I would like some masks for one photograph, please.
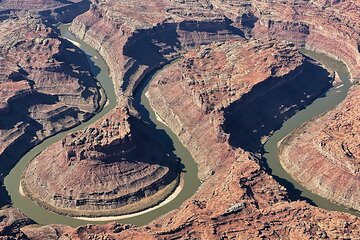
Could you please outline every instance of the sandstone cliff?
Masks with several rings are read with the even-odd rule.
[[[257,90],[268,83],[276,85],[291,76],[288,82],[294,82],[296,73],[300,74],[307,61],[296,52],[294,46],[314,49],[340,59],[346,63],[354,79],[359,77],[359,37],[358,12],[360,7],[357,1],[303,0],[286,2],[257,0],[237,1],[233,0],[167,1],[145,2],[137,1],[93,0],[89,11],[75,19],[71,30],[101,52],[108,64],[118,92],[120,106],[129,102],[123,98],[131,98],[132,92],[145,73],[177,57],[185,54],[184,58],[160,73],[155,80],[150,90],[150,98],[153,106],[189,149],[200,166],[199,174],[204,181],[198,192],[178,209],[156,220],[148,226],[140,228],[126,225],[110,224],[103,226],[90,225],[74,229],[63,226],[28,226],[15,229],[11,236],[25,234],[34,239],[46,236],[56,239],[61,237],[88,238],[101,238],[168,239],[183,238],[210,239],[263,238],[281,239],[357,238],[360,234],[358,217],[320,209],[303,202],[289,202],[285,189],[263,170],[262,165],[252,154],[229,145],[229,135],[224,133],[224,121],[223,108],[229,110],[245,96],[250,100],[257,97]],[[245,41],[206,46],[198,52],[184,53],[191,47],[216,41],[241,40]],[[279,106],[281,120],[275,124],[269,122],[272,129],[298,109]],[[329,85],[328,77],[321,74],[323,80],[315,89],[307,88],[313,94],[308,102]],[[238,65],[238,69],[226,68],[227,64],[234,66],[239,57],[246,66]],[[2,224],[8,224],[8,209],[4,214]],[[220,70],[238,74],[233,78]],[[263,135],[255,135],[256,145]],[[262,43],[257,47],[256,41],[250,38],[260,39]],[[353,146],[344,147],[353,154]],[[293,43],[293,45],[283,44],[280,40]],[[253,119],[265,119],[260,114]],[[295,90],[301,89],[297,83]],[[232,49],[233,44],[239,48]],[[245,136],[252,132],[246,131]],[[335,144],[330,141],[328,146]]]
[[[0,150],[0,155],[2,163],[2,173],[6,173],[24,152],[47,137],[74,126],[87,119],[101,107],[99,88],[89,72],[86,59],[78,49],[56,36],[52,30],[44,26],[40,21],[29,18],[21,18],[17,20],[8,20],[0,22],[0,64],[1,68],[0,79],[0,139],[1,143]]]
[[[301,126],[290,135],[283,140],[280,146],[280,159],[285,169],[296,179],[312,191],[330,200],[354,209],[360,210],[360,184],[359,180],[360,168],[359,156],[360,150],[359,128],[360,112],[358,106],[360,100],[359,95],[359,86],[355,86],[350,90],[349,97],[335,109],[316,119]]]

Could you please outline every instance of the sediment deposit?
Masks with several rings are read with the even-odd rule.
[[[288,198],[286,189],[277,183],[272,176],[265,172],[261,162],[251,153],[244,150],[255,151],[253,146],[258,146],[294,112],[307,105],[329,86],[328,74],[320,74],[322,80],[316,83],[312,89],[311,84],[305,84],[307,94],[289,100],[284,107],[270,101],[268,106],[275,110],[280,120],[266,123],[266,131],[259,121],[267,116],[256,115],[250,125],[239,125],[246,128],[242,135],[250,138],[250,146],[241,141],[232,146],[231,135],[226,134],[226,117],[236,116],[244,106],[257,106],[241,103],[256,103],[256,99],[267,99],[267,93],[275,93],[281,83],[296,83],[294,89],[298,94],[301,87],[301,78],[296,81],[306,67],[317,66],[316,70],[321,72],[319,65],[303,57],[296,51],[296,47],[303,47],[325,53],[346,62],[353,79],[360,77],[359,31],[359,3],[351,0],[337,1],[322,0],[281,2],[253,0],[245,1],[220,1],[216,0],[192,1],[170,1],[164,0],[153,2],[104,0],[99,2],[94,0],[89,10],[74,20],[71,30],[100,52],[109,65],[119,98],[118,104],[129,109],[131,115],[139,115],[131,106],[133,91],[146,73],[176,58],[182,57],[157,75],[149,91],[149,96],[152,106],[164,121],[178,136],[191,153],[199,165],[199,175],[203,182],[197,193],[175,210],[143,227],[115,224],[102,226],[90,225],[74,229],[60,225],[36,226],[26,223],[8,233],[8,236],[27,236],[34,239],[46,236],[56,239],[61,237],[94,238],[174,239],[179,238],[214,239],[264,238],[277,239],[333,239],[340,238],[357,239],[360,234],[360,218],[348,214],[323,210],[302,201],[291,202]],[[347,101],[334,111],[342,116],[331,120],[331,112],[320,119],[331,122],[319,129],[323,134],[307,137],[314,141],[326,139],[323,151],[329,150],[328,155],[341,157],[330,163],[338,168],[331,177],[336,177],[338,172],[344,170],[348,176],[357,171],[353,160],[343,154],[351,154],[356,157],[358,140],[355,136],[352,143],[338,147],[340,139],[347,138],[341,130],[355,128],[354,120],[343,108],[347,109]],[[11,225],[9,210],[4,210],[1,225]],[[338,127],[341,134],[333,135]],[[351,193],[347,192],[346,199],[351,199]],[[354,104],[351,111],[356,111]]]

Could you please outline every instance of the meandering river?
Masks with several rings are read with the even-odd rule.
[[[113,82],[109,75],[109,70],[107,64],[99,53],[84,42],[69,32],[68,25],[60,25],[59,28],[63,37],[71,41],[76,45],[86,54],[92,72],[100,83],[106,94],[108,101],[104,108],[88,121],[70,130],[55,135],[45,140],[26,154],[22,158],[5,179],[5,185],[10,196],[13,202],[13,206],[18,208],[29,217],[38,223],[43,224],[66,224],[72,226],[80,226],[90,222],[64,216],[50,212],[38,206],[30,200],[19,193],[19,184],[22,173],[28,164],[33,158],[50,145],[60,140],[68,133],[82,129],[98,120],[116,106],[116,96]],[[344,99],[350,87],[349,75],[345,65],[326,56],[308,52],[306,53],[326,64],[337,72],[343,81],[343,86],[337,86],[333,88],[322,98],[320,98],[304,110],[298,113],[286,122],[280,130],[276,132],[268,141],[265,146],[266,153],[265,156],[274,176],[281,178],[286,179],[285,184],[289,189],[290,193],[301,191],[301,196],[310,199],[320,207],[333,210],[355,213],[342,207],[332,203],[306,190],[289,176],[282,168],[277,157],[277,143],[285,136],[294,130],[296,127],[318,115],[334,107]],[[135,217],[119,220],[119,222],[140,225],[146,224],[157,217],[179,207],[184,201],[192,196],[200,186],[200,182],[197,176],[198,170],[196,163],[187,150],[180,142],[175,134],[167,127],[156,119],[155,113],[151,108],[145,94],[149,86],[149,83],[157,72],[148,75],[137,89],[134,95],[134,105],[141,114],[144,121],[148,123],[150,127],[156,128],[163,133],[164,139],[170,147],[174,148],[174,152],[184,166],[184,171],[183,175],[184,183],[182,190],[176,197],[168,203],[154,210]],[[91,223],[103,223],[105,222],[91,221]]]
[[[287,188],[291,198],[296,199],[301,199],[310,200],[319,207],[330,210],[350,213],[354,215],[360,216],[360,213],[354,210],[351,210],[337,204],[331,202],[313,193],[302,186],[287,173],[281,165],[278,155],[278,143],[285,137],[294,131],[299,126],[306,122],[310,121],[314,118],[334,108],[345,99],[351,86],[350,75],[345,64],[341,62],[322,54],[306,50],[301,50],[304,54],[324,64],[329,68],[335,71],[341,79],[341,82],[335,83],[334,86],[321,97],[317,99],[310,105],[303,110],[297,113],[285,122],[281,128],[272,135],[266,143],[264,147],[265,152],[264,159],[268,165],[276,179]]]
[[[66,224],[74,227],[90,223],[96,223],[101,224],[105,221],[86,221],[50,212],[40,207],[26,197],[22,196],[19,192],[19,185],[22,174],[28,163],[36,156],[44,150],[50,145],[60,140],[67,134],[84,128],[97,121],[115,107],[117,98],[112,80],[109,74],[109,69],[105,61],[97,51],[71,33],[68,29],[70,25],[59,25],[58,29],[61,31],[61,35],[78,47],[86,54],[92,73],[100,83],[106,94],[108,102],[103,109],[88,121],[70,130],[59,133],[45,140],[25,154],[5,179],[5,186],[13,202],[13,206],[20,209],[22,212],[35,221],[40,224]],[[180,142],[174,133],[166,126],[157,120],[155,113],[151,108],[148,100],[145,94],[149,86],[149,83],[156,73],[155,71],[147,76],[136,90],[134,97],[134,104],[141,115],[143,120],[148,123],[150,128],[156,128],[164,133],[159,134],[162,142],[174,150],[174,154],[179,158],[184,166],[182,175],[183,181],[182,191],[173,199],[163,206],[157,208],[152,211],[133,217],[129,217],[125,219],[117,220],[118,222],[142,225],[149,223],[151,220],[179,207],[184,201],[192,196],[200,186],[200,182],[197,176],[198,170],[197,165],[185,147]]]

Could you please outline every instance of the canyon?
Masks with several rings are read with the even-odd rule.
[[[69,43],[60,38],[49,28],[36,19],[23,17],[18,20],[7,20],[1,22],[1,61],[2,70],[0,79],[1,97],[0,135],[2,143],[0,149],[2,163],[1,167],[2,173],[6,174],[18,158],[29,149],[51,135],[77,125],[88,119],[103,106],[100,88],[88,70],[87,62],[83,55]]]
[[[286,170],[303,184],[309,188],[314,192],[324,197],[353,209],[359,210],[359,149],[359,110],[355,103],[359,102],[359,87],[356,85],[351,88],[350,93],[343,103],[342,103],[335,109],[322,116],[302,125],[294,132],[282,141],[279,148],[280,159]],[[312,166],[318,166],[316,169]]]
[[[0,210],[0,235],[8,239],[205,239],[355,239],[360,236],[359,217],[350,214],[322,209],[303,201],[294,201],[289,198],[286,188],[282,186],[269,174],[261,161],[262,145],[287,119],[319,97],[331,87],[336,75],[330,68],[299,53],[299,47],[314,50],[341,60],[346,64],[355,85],[359,76],[359,3],[350,0],[338,1],[323,0],[278,2],[254,0],[244,1],[229,0],[173,1],[162,0],[154,2],[93,0],[88,11],[74,19],[70,28],[72,32],[99,51],[108,64],[117,95],[117,111],[113,119],[107,115],[92,127],[101,131],[108,128],[106,121],[120,121],[122,114],[139,123],[124,128],[123,137],[109,136],[98,141],[88,141],[90,132],[77,131],[47,149],[31,162],[24,174],[22,184],[30,184],[32,194],[46,194],[35,198],[43,198],[60,206],[70,206],[65,200],[69,195],[62,189],[68,181],[88,172],[93,161],[100,168],[108,168],[109,155],[123,158],[107,148],[109,141],[126,150],[133,142],[117,142],[131,132],[136,136],[144,127],[140,113],[134,105],[133,95],[139,85],[149,73],[159,70],[152,80],[147,94],[151,106],[166,125],[175,133],[197,162],[202,183],[196,193],[178,208],[144,226],[115,223],[100,225],[91,224],[74,228],[63,225],[37,225],[17,209],[11,208]],[[356,133],[358,129],[358,86],[353,85],[346,100],[335,109],[300,127],[283,152],[282,163],[291,174],[308,188],[341,204],[357,209],[358,199],[356,190],[359,175],[358,166],[359,139]],[[16,95],[36,89],[42,89],[33,75],[39,77],[47,76],[40,62],[33,61],[30,65],[35,67],[36,72],[18,68],[28,64],[8,65],[16,80],[4,80],[5,85],[1,91],[2,117],[12,110],[13,89],[21,89]],[[80,81],[82,87],[43,88],[46,94],[61,95],[62,91],[73,94],[72,110],[78,114],[65,127],[85,119],[77,112],[92,113],[101,107],[98,86],[91,80],[93,88]],[[40,136],[48,136],[62,130],[55,121],[43,123],[34,114],[47,112],[54,107],[54,102],[44,111],[29,113],[30,117],[50,128]],[[54,50],[67,43],[52,39],[48,42],[40,41],[33,44],[52,57],[49,49]],[[19,50],[11,48],[1,62],[15,56],[20,63],[26,59]],[[41,14],[33,19],[18,19],[2,20],[0,24],[39,21]],[[65,69],[75,63],[64,63],[61,70],[50,71],[59,75],[67,73],[72,76],[74,69]],[[81,191],[95,181],[81,182],[72,184],[82,197]],[[74,84],[85,75],[90,78],[89,73],[84,70],[67,82]],[[149,140],[143,142],[135,140],[134,146],[152,146]],[[31,28],[26,35],[29,42],[38,32]],[[93,92],[77,96],[73,91],[78,88]],[[167,171],[170,167],[159,165],[157,157],[153,167]],[[53,185],[45,191],[40,190],[49,179]],[[17,34],[27,28],[21,27],[15,31],[13,26],[8,28]],[[60,200],[54,201],[52,195],[61,191]],[[8,36],[1,40],[1,46],[8,46]],[[48,1],[50,10],[60,2]],[[59,96],[58,104],[71,105]],[[25,55],[36,56],[37,52],[25,51]],[[56,69],[57,60],[51,62],[51,69]],[[81,106],[83,95],[89,98]],[[138,158],[136,153],[124,159]],[[97,201],[95,209],[104,207]],[[26,40],[15,46],[26,46]],[[65,176],[58,186],[55,181]],[[160,147],[156,143],[152,154]],[[328,175],[319,165],[329,170]],[[10,131],[18,130],[12,125]],[[336,186],[331,185],[336,178]]]
[[[71,216],[83,217],[110,216],[127,214],[140,211],[156,204],[170,195],[174,190],[179,180],[178,172],[175,160],[166,155],[154,138],[144,132],[145,126],[129,116],[126,109],[116,109],[107,115],[103,121],[97,122],[82,130],[69,134],[61,141],[50,146],[33,160],[29,164],[24,173],[21,183],[22,191],[41,206],[52,211]]]

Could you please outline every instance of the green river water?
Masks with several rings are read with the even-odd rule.
[[[345,99],[351,86],[350,75],[345,64],[341,62],[322,54],[306,50],[302,50],[303,53],[312,58],[319,61],[327,66],[337,72],[342,82],[340,83],[336,83],[324,96],[317,99],[310,105],[303,110],[297,113],[285,122],[281,128],[273,134],[265,144],[264,149],[265,150],[264,159],[267,163],[276,179],[288,189],[289,194],[295,195],[297,199],[303,198],[311,201],[319,207],[334,211],[347,212],[355,215],[360,216],[359,212],[351,210],[334,203],[315,194],[305,188],[290,176],[283,168],[278,157],[278,143],[285,137],[292,132],[299,126],[305,122],[309,121],[318,116],[334,108]]]
[[[116,96],[113,83],[109,75],[109,70],[107,65],[99,53],[68,31],[68,25],[60,25],[59,28],[63,37],[79,43],[82,50],[87,55],[92,72],[96,77],[107,95],[108,102],[103,109],[88,121],[68,131],[63,132],[49,138],[30,150],[18,163],[11,171],[9,175],[5,178],[5,185],[10,196],[13,202],[13,206],[18,208],[29,217],[38,223],[43,224],[66,224],[72,226],[78,226],[90,223],[96,223],[100,224],[105,222],[88,222],[50,212],[38,206],[27,198],[19,195],[19,184],[22,173],[28,164],[33,158],[50,145],[60,140],[67,134],[74,131],[82,129],[98,120],[116,106]],[[292,191],[302,192],[301,196],[310,199],[318,206],[326,209],[342,211],[357,214],[357,213],[332,203],[306,190],[290,177],[283,169],[279,163],[277,155],[277,144],[283,137],[287,135],[304,122],[310,120],[316,116],[332,108],[342,101],[345,97],[351,84],[349,80],[349,74],[346,69],[345,65],[321,54],[316,54],[312,52],[305,52],[308,54],[326,64],[339,73],[344,85],[338,88],[336,86],[329,91],[324,98],[320,98],[304,110],[299,112],[285,123],[281,129],[275,132],[265,145],[265,157],[274,175],[282,179],[286,179],[285,184]],[[151,80],[156,73],[152,73],[146,78],[136,90],[134,97],[134,105],[141,114],[143,120],[149,124],[149,127],[153,127],[162,132],[163,139],[169,147],[173,148],[176,156],[181,159],[181,163],[185,166],[183,175],[184,185],[180,194],[173,200],[169,203],[155,210],[135,217],[119,220],[117,222],[143,225],[148,223],[152,220],[174,209],[180,207],[181,203],[193,195],[200,186],[200,182],[197,176],[198,169],[196,163],[187,150],[180,142],[175,134],[168,128],[156,119],[155,113],[151,108],[147,98],[144,96]]]
[[[27,165],[33,158],[50,145],[60,140],[67,134],[84,128],[98,120],[116,106],[116,96],[114,86],[112,80],[109,75],[109,69],[105,61],[97,51],[68,31],[68,25],[60,25],[61,35],[68,40],[75,41],[86,55],[92,72],[100,83],[107,95],[108,103],[103,109],[88,121],[70,130],[58,134],[47,139],[32,149],[25,155],[22,158],[5,179],[5,185],[10,196],[13,202],[13,206],[20,209],[22,212],[35,221],[40,224],[66,224],[74,227],[90,223],[95,223],[100,224],[105,222],[94,221],[88,222],[50,212],[38,206],[33,202],[19,193],[19,185],[22,174]],[[156,119],[155,113],[151,108],[145,94],[149,86],[149,82],[153,78],[154,74],[150,74],[136,90],[134,97],[134,105],[141,114],[143,120],[149,124],[149,127],[155,127],[160,131],[165,132],[158,137],[169,147],[173,148],[175,154],[181,161],[184,166],[182,177],[184,181],[184,185],[182,190],[178,196],[169,203],[150,212],[135,217],[119,220],[117,222],[141,225],[147,224],[152,220],[174,209],[180,207],[181,203],[193,195],[201,184],[197,176],[198,169],[197,165],[185,147],[180,142],[174,133],[167,127]]]

